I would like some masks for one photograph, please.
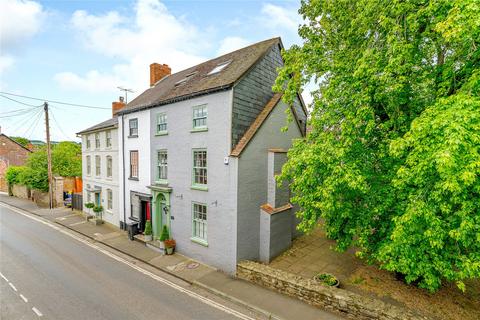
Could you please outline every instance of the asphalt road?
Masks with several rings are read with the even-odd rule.
[[[33,220],[0,205],[0,319],[74,319],[175,319],[239,319],[230,313],[206,303],[149,276],[119,261],[40,222]],[[182,288],[189,288],[183,284]]]

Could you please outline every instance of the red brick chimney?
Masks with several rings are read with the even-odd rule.
[[[163,64],[153,63],[150,66],[150,87],[154,86],[157,82],[166,76],[171,75],[171,69],[167,64]]]
[[[119,101],[113,102],[112,103],[112,116],[115,116],[119,110],[120,111],[123,107],[125,107],[124,97],[120,96],[119,99]]]

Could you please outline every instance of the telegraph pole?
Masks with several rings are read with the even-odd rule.
[[[53,186],[52,167],[51,150],[50,135],[49,122],[48,107],[48,103],[44,102],[45,121],[46,127],[46,132],[47,152],[48,174],[49,196],[49,206],[51,210],[53,207]]]

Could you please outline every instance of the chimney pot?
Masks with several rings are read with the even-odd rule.
[[[165,77],[171,74],[171,69],[167,64],[163,64],[153,63],[150,66],[150,87],[154,86],[156,83]]]

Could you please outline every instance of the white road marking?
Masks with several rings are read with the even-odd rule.
[[[0,275],[8,284],[9,281],[0,271]]]
[[[21,299],[26,303],[28,303],[28,299],[22,294],[20,294]]]
[[[78,222],[71,224],[68,225],[70,226],[74,226],[86,223],[86,221],[80,221],[82,222]]]
[[[255,319],[244,314],[205,297],[199,294],[182,287],[174,283],[140,267],[131,262],[120,257],[76,235],[39,217],[26,213],[17,208],[4,203],[0,202],[0,206],[5,207],[24,216],[48,226],[80,242],[108,256],[113,259],[126,265],[140,272],[149,277],[189,296],[217,309],[241,319],[246,320],[255,320]]]
[[[38,317],[42,317],[43,315],[36,307],[32,307],[32,309]]]
[[[7,284],[9,284],[11,288],[15,291],[18,291],[16,287],[10,282]]]

